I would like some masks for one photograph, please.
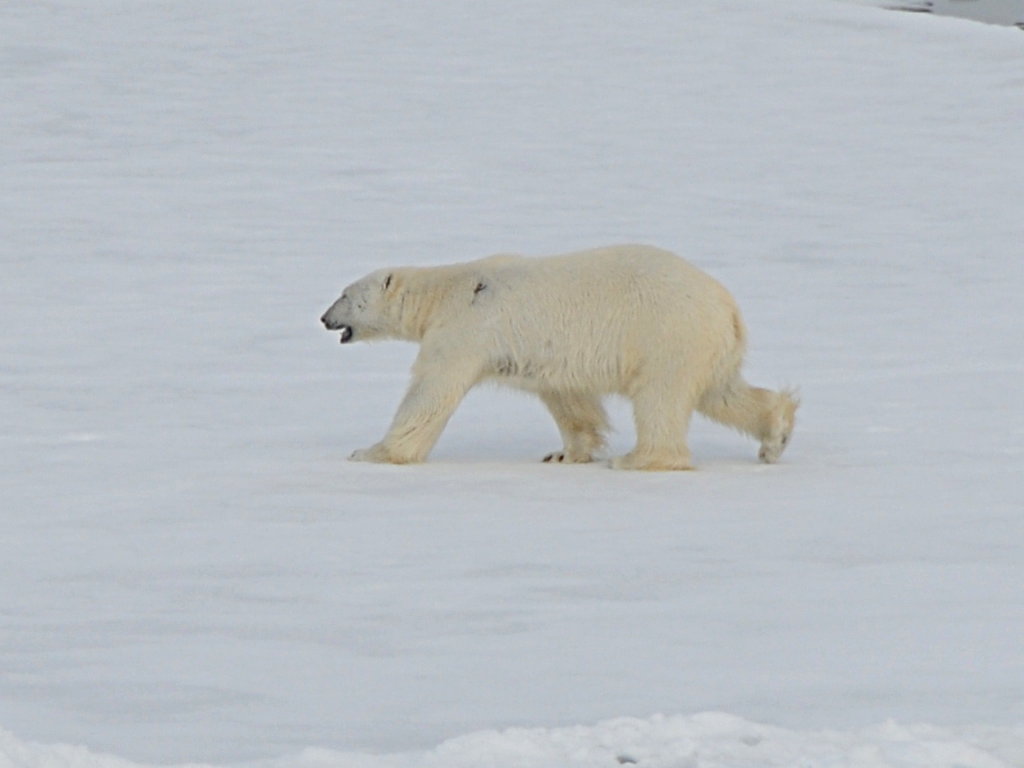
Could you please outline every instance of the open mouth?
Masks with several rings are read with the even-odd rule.
[[[353,333],[352,327],[350,326],[344,325],[340,327],[340,343],[343,344],[348,342],[351,340]]]

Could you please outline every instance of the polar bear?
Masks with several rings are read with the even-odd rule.
[[[776,462],[789,441],[798,404],[794,393],[749,386],[740,374],[747,333],[735,300],[719,282],[671,252],[643,245],[622,245],[538,258],[503,255],[443,266],[379,269],[347,287],[320,319],[327,329],[340,332],[341,344],[389,337],[420,343],[410,386],[383,440],[352,454],[352,460],[402,464],[424,461],[467,390],[488,379],[537,394],[553,416],[563,439],[562,449],[545,455],[544,462],[591,462],[604,445],[608,424],[601,396],[616,393],[632,400],[636,432],[636,448],[610,462],[615,469],[683,470],[692,468],[686,435],[693,410],[760,440],[760,460]]]

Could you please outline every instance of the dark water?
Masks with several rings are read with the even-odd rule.
[[[958,17],[994,24],[1024,27],[1024,0],[905,0],[905,2],[892,3],[888,7],[900,10],[919,12]]]

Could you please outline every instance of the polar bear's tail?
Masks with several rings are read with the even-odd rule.
[[[766,463],[772,463],[778,459],[789,442],[795,420],[795,413],[799,405],[799,398],[794,390],[775,391],[748,385],[740,371],[745,350],[746,332],[738,312],[732,317],[736,343],[720,359],[716,379],[698,400],[697,410],[708,418],[736,429],[761,441],[759,459]]]

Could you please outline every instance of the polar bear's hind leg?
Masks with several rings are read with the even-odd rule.
[[[694,408],[691,395],[679,389],[673,377],[666,377],[663,381],[647,383],[633,394],[632,398],[637,437],[637,444],[633,451],[623,456],[612,459],[611,466],[616,469],[653,470],[692,470],[691,457],[686,440],[689,424]]]
[[[789,443],[794,426],[799,400],[794,392],[786,390],[777,392],[759,387],[750,387],[738,374],[724,386],[709,390],[701,398],[698,404],[698,410],[710,419],[734,428],[761,441],[759,457],[762,462],[771,463],[777,461]]]
[[[563,441],[563,450],[550,453],[544,457],[543,462],[560,463],[586,463],[594,460],[594,456],[605,444],[604,435],[608,428],[607,417],[599,397],[588,393],[545,390],[538,394],[551,413],[560,431]]]

